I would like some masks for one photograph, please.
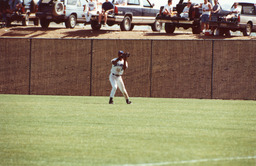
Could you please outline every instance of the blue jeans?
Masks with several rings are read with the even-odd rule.
[[[208,23],[209,19],[209,15],[207,14],[203,14],[201,17],[202,24],[203,23]]]

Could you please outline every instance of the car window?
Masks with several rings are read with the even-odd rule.
[[[245,14],[255,14],[255,11],[254,6],[243,6],[242,13]]]
[[[148,0],[143,0],[143,6],[146,7],[151,7],[150,2],[149,4]]]
[[[52,0],[43,0],[40,2],[44,3],[48,3]]]
[[[131,5],[140,5],[140,4],[139,0],[128,0],[128,4]]]
[[[77,6],[80,7],[81,7],[81,2],[82,1],[78,0]]]
[[[70,5],[76,5],[77,4],[77,0],[67,0],[67,4]]]

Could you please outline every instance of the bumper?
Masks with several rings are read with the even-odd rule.
[[[52,21],[57,20],[65,20],[69,17],[64,16],[66,15],[55,16],[50,13],[38,12],[36,13],[36,17],[41,18],[39,19],[43,18],[49,20],[54,20]]]

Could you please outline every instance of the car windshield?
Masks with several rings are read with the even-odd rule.
[[[41,3],[50,3],[51,2],[52,4],[53,0],[41,0]],[[60,0],[62,2],[65,0]]]
[[[53,0],[43,0],[40,2],[44,3],[48,3]]]

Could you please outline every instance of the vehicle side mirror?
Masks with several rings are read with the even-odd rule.
[[[155,5],[155,3],[153,3],[152,6],[153,8]]]

